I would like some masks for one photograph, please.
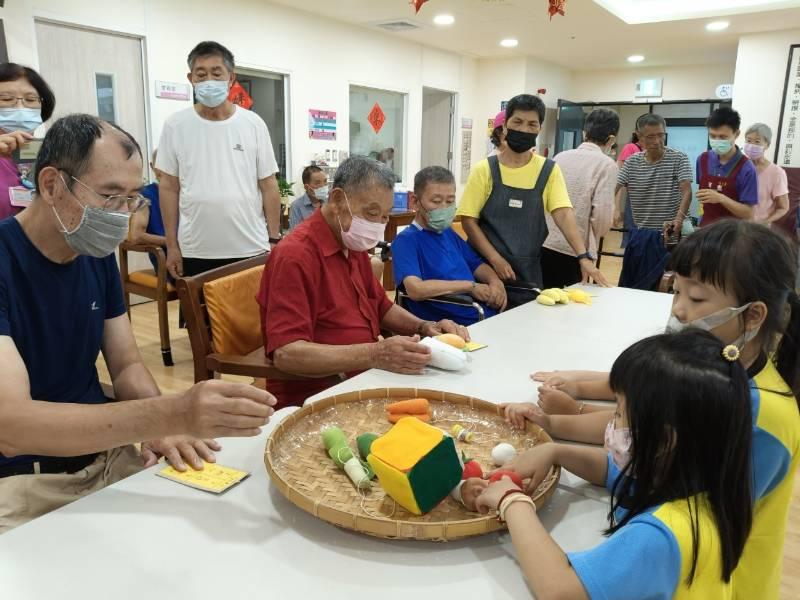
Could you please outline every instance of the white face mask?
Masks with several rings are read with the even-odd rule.
[[[228,81],[212,80],[208,80],[194,84],[194,89],[196,98],[199,103],[207,107],[212,108],[216,107],[222,104],[227,100],[229,92],[228,85]]]
[[[349,201],[345,195],[347,206],[351,216],[351,223],[348,231],[343,230],[340,219],[339,223],[343,242],[348,249],[354,251],[365,251],[374,248],[378,242],[383,240],[386,224],[373,222],[361,217],[353,216],[352,212],[349,205]]]
[[[745,311],[750,307],[751,303],[749,303],[737,308],[729,307],[721,309],[704,317],[690,321],[685,323],[680,321],[674,314],[671,314],[666,327],[666,333],[676,333],[684,330],[688,328],[696,328],[706,331],[710,331],[728,322]],[[745,344],[755,338],[759,332],[760,326],[745,332],[733,342],[740,350],[744,348]]]
[[[323,186],[312,190],[315,198],[324,204],[328,200],[329,190],[328,186]]]

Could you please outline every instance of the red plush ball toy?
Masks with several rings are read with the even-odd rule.
[[[501,470],[494,473],[489,479],[490,483],[493,483],[499,481],[504,477],[508,477],[514,484],[523,489],[523,483],[522,479],[516,472],[508,470]]]
[[[483,478],[483,472],[480,464],[473,460],[469,460],[465,462],[462,477],[462,481],[470,478]]]

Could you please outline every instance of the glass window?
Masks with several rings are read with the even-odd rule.
[[[350,140],[350,155],[367,156],[385,163],[391,168],[400,182],[403,178],[405,117],[405,94],[355,86],[350,86],[349,120]]]
[[[96,91],[98,116],[103,119],[116,124],[114,89],[114,79],[112,74],[106,74],[96,73]]]

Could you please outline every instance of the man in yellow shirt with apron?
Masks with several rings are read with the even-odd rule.
[[[483,160],[473,167],[457,210],[470,243],[487,261],[507,285],[522,282],[536,288],[543,286],[540,259],[541,248],[548,234],[545,211],[550,214],[579,259],[584,282],[592,280],[601,285],[609,285],[595,265],[595,258],[588,252],[577,225],[562,173],[553,161],[532,152],[545,115],[545,105],[539,97],[522,93],[511,99],[507,106],[503,136],[507,147],[498,155]],[[536,298],[534,293],[520,293],[509,290],[509,308]]]

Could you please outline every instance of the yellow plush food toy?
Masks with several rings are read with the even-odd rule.
[[[457,334],[447,333],[436,336],[436,338],[440,341],[456,348],[460,350],[464,348],[466,344],[465,340]]]
[[[592,296],[584,290],[578,289],[570,289],[566,292],[570,299],[574,302],[590,305],[592,304]]]
[[[537,297],[536,301],[540,304],[548,306],[554,306],[557,302],[552,297],[544,295],[544,292]]]
[[[568,304],[570,300],[569,296],[566,291],[561,289],[555,288],[549,288],[541,292],[541,295],[548,297],[555,301],[557,303],[564,304]]]

